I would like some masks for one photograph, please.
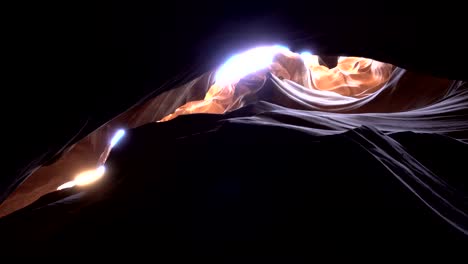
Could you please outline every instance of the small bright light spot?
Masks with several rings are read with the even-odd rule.
[[[100,166],[96,169],[90,170],[82,172],[76,176],[74,180],[72,181],[67,182],[61,185],[56,190],[60,190],[73,187],[76,186],[82,186],[87,185],[93,183],[99,179],[104,175],[105,171],[105,167],[104,166]]]
[[[300,52],[300,56],[304,62],[307,67],[313,66],[317,66],[321,64],[319,64],[319,59],[317,55],[314,55],[310,52],[306,51],[301,53]]]
[[[121,129],[119,129],[114,135],[111,140],[110,143],[110,147],[113,148],[120,140],[125,134],[125,130]]]
[[[59,190],[60,190],[73,187],[76,185],[74,181],[70,181],[68,182],[67,182],[61,185],[56,189]]]
[[[281,52],[289,52],[289,49],[286,47],[278,45],[273,46],[259,47],[251,49],[239,54],[233,56],[224,63],[218,70],[215,77],[216,82],[221,85],[230,83],[235,82],[251,73],[267,68],[273,61],[275,55]]]
[[[98,169],[86,171],[79,174],[75,177],[74,181],[76,185],[81,186],[89,184],[94,182],[101,178],[104,175],[105,169],[104,165],[97,168]]]

